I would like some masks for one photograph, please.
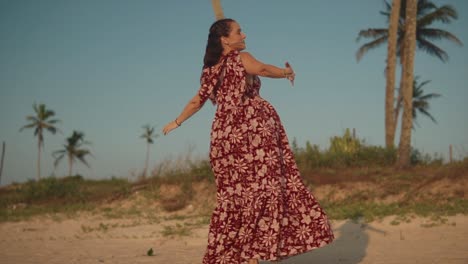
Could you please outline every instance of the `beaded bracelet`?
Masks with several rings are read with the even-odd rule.
[[[174,121],[179,128],[181,125],[182,124],[178,122],[177,117]]]

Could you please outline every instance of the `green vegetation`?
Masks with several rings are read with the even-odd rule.
[[[397,219],[411,215],[415,215],[425,217],[431,217],[452,216],[458,214],[468,214],[468,200],[461,198],[456,198],[441,202],[433,199],[429,199],[422,201],[412,202],[408,204],[403,204],[399,202],[395,202],[387,204],[386,203],[367,201],[356,201],[350,202],[346,201],[332,202],[326,202],[322,204],[331,219],[351,219],[355,220],[362,219],[367,222],[379,219],[388,216],[397,216]]]
[[[440,157],[423,154],[416,150],[413,151],[412,167],[405,170],[397,170],[392,166],[396,153],[380,147],[366,145],[365,141],[355,138],[348,130],[341,136],[332,137],[329,149],[320,150],[317,146],[307,143],[304,148],[299,148],[293,141],[293,148],[305,185],[309,187],[332,219],[360,219],[366,221],[377,220],[387,216],[395,216],[394,224],[408,221],[414,216],[428,217],[442,223],[445,216],[468,213],[468,203],[466,182],[468,178],[468,158],[445,165]],[[208,224],[215,204],[216,185],[208,160],[193,160],[188,157],[175,163],[164,162],[155,169],[158,175],[131,183],[125,179],[87,180],[80,176],[57,178],[53,177],[0,188],[0,221],[15,221],[27,219],[35,216],[48,215],[56,219],[71,217],[79,212],[85,212],[111,219],[133,219],[129,226],[144,224],[163,224],[167,221],[175,221],[179,224],[166,225],[161,234],[165,236],[189,235],[191,229]],[[116,227],[104,222],[99,226],[83,226],[83,232],[99,231],[103,232]]]
[[[175,226],[164,226],[164,230],[161,232],[164,237],[183,236],[187,236],[191,234],[191,230],[188,226],[177,223]]]
[[[322,150],[316,145],[312,145],[308,140],[306,146],[302,148],[297,147],[297,143],[293,141],[292,146],[295,157],[299,168],[302,173],[306,174],[310,171],[314,171],[319,168],[334,168],[339,169],[346,168],[369,167],[392,167],[396,160],[397,156],[397,150],[376,146],[369,145],[363,140],[352,135],[349,129],[346,129],[343,136],[335,136],[330,139],[330,148]],[[417,149],[413,149],[411,155],[411,165],[421,165],[442,164],[444,160],[436,155],[432,156],[428,154],[423,155]]]
[[[94,209],[98,204],[126,197],[130,194],[131,185],[128,181],[114,178],[109,180],[85,180],[79,175],[59,179],[54,177],[45,178],[38,181],[29,181],[23,184],[15,184],[0,189],[0,221],[11,221],[27,219],[33,216],[58,213],[73,214],[79,211],[89,211]]]

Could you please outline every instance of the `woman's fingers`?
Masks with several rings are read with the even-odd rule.
[[[166,135],[172,130],[171,125],[172,122],[168,123],[163,129],[163,134]]]
[[[163,134],[166,135],[173,130],[178,127],[180,126],[174,121],[172,121],[166,125],[163,129]]]
[[[290,81],[292,86],[294,86],[294,82],[295,74],[293,69],[289,63],[290,62],[285,62],[286,69],[287,68],[289,68],[291,72],[290,76],[288,76],[288,80]]]

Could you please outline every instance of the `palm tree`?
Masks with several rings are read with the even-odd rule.
[[[398,152],[397,167],[402,168],[408,167],[410,164],[411,138],[413,119],[412,112],[413,114],[412,102],[414,74],[414,61],[416,45],[417,7],[418,0],[406,0],[405,34],[404,43],[405,48],[403,54],[405,63],[402,68],[404,69],[402,79],[402,85],[400,89],[402,95],[403,105],[403,113]]]
[[[448,54],[442,49],[430,41],[444,39],[454,42],[462,47],[463,43],[454,35],[448,31],[431,27],[434,22],[441,22],[445,24],[449,24],[458,18],[456,10],[451,5],[445,5],[438,7],[429,0],[417,0],[417,7],[416,36],[417,49],[421,50],[429,54],[438,58],[443,62],[447,62],[449,58]],[[361,30],[358,34],[358,41],[362,38],[371,38],[371,41],[362,45],[356,53],[356,57],[358,61],[369,51],[379,47],[389,40],[389,28],[371,28],[366,30]],[[402,67],[402,77],[404,74],[403,64],[405,66],[404,47],[404,42],[406,18],[406,0],[401,0],[401,4],[399,20],[396,54]],[[385,0],[386,10],[379,12],[392,22],[391,12],[393,7]],[[393,146],[396,125],[390,128],[386,126],[386,134],[394,136],[388,140]],[[395,125],[399,116],[399,107],[395,107],[395,112],[393,115]],[[386,92],[386,101],[393,101],[394,95]],[[401,92],[397,98],[396,105],[400,104],[402,99]],[[403,78],[400,79],[400,87],[402,87]],[[387,130],[393,129],[392,132]]]
[[[91,155],[91,153],[88,149],[82,148],[85,145],[89,145],[90,143],[84,140],[84,133],[77,131],[73,131],[72,135],[66,139],[66,143],[61,150],[54,151],[52,155],[55,159],[54,166],[57,167],[61,160],[67,155],[69,166],[69,171],[68,175],[71,176],[72,174],[73,165],[76,160],[80,161],[88,167],[90,167],[85,158],[87,155]]]
[[[419,77],[416,76],[413,83],[413,109],[412,113],[413,119],[413,127],[414,129],[414,124],[418,125],[417,122],[418,113],[422,114],[430,119],[435,123],[437,123],[436,119],[429,113],[429,100],[434,98],[438,98],[442,95],[435,93],[424,94],[423,86],[429,83],[431,81],[429,80],[419,83],[418,82]]]
[[[26,118],[30,123],[24,126],[20,129],[20,133],[23,129],[30,128],[34,128],[34,136],[37,136],[38,140],[38,149],[37,172],[37,180],[41,179],[41,170],[40,166],[41,154],[41,147],[43,147],[44,141],[44,137],[43,133],[45,129],[54,135],[58,130],[54,125],[61,121],[57,119],[50,120],[55,114],[55,112],[46,108],[45,104],[34,104],[33,107],[35,115],[27,116]]]
[[[140,137],[145,139],[147,144],[147,148],[145,164],[143,175],[143,178],[146,178],[149,160],[150,148],[150,144],[152,144],[154,143],[153,139],[155,139],[160,135],[156,134],[152,134],[154,133],[154,127],[152,127],[149,125],[145,125],[144,127],[143,125],[144,132]]]
[[[222,8],[220,1],[221,0],[212,0],[212,5],[216,20],[219,20],[224,18],[224,16]]]
[[[385,110],[385,139],[387,148],[393,148],[395,134],[394,136],[394,127],[396,126],[394,114],[394,101],[393,99],[395,91],[394,92],[395,82],[396,60],[397,55],[396,51],[397,45],[397,41],[401,0],[393,0],[391,9],[390,20],[388,30],[388,40],[387,57],[386,80]]]
[[[417,17],[416,34],[417,48],[422,50],[431,55],[435,56],[445,63],[449,58],[448,54],[442,49],[429,40],[435,40],[446,39],[462,46],[462,42],[453,34],[445,30],[429,27],[435,22],[441,22],[445,24],[449,24],[454,20],[458,19],[457,11],[450,5],[445,5],[438,7],[429,0],[417,0]],[[388,28],[370,28],[365,30],[361,30],[358,34],[358,41],[362,38],[372,38],[373,40],[361,46],[357,52],[356,57],[358,61],[369,51],[378,47],[387,42],[389,33]],[[402,63],[401,57],[404,53],[403,51],[404,47],[403,42],[405,31],[406,0],[401,0],[401,4],[398,30],[397,55]],[[381,11],[380,13],[390,19],[392,6],[385,0],[386,11]]]

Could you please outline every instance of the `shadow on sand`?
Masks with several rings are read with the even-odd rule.
[[[342,264],[357,264],[361,262],[365,256],[367,247],[369,243],[369,237],[365,230],[381,233],[385,233],[384,231],[376,229],[369,225],[348,220],[334,228],[335,236],[335,240],[330,245],[296,256],[287,259],[280,262],[276,262],[274,263],[289,264],[303,264],[320,263],[333,264],[337,263]],[[260,264],[264,264],[271,263],[262,261]]]

